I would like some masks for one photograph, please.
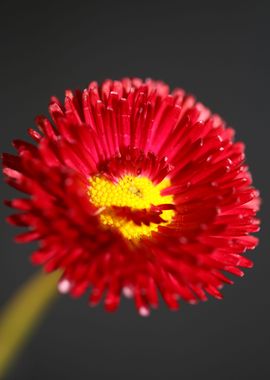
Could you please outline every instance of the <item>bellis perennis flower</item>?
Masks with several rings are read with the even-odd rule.
[[[249,268],[253,263],[242,254],[256,246],[257,238],[249,234],[259,230],[259,222],[255,217],[259,204],[258,192],[251,185],[252,181],[248,168],[244,163],[244,144],[233,141],[234,130],[227,127],[222,119],[211,112],[182,89],[175,89],[171,94],[168,85],[157,81],[126,78],[120,81],[107,80],[101,86],[93,81],[85,91],[67,91],[64,104],[53,96],[49,108],[52,121],[42,116],[36,118],[37,130],[30,129],[29,133],[35,144],[17,140],[13,141],[19,155],[4,154],[3,163],[7,182],[30,197],[7,201],[8,205],[21,211],[7,218],[12,224],[29,227],[28,231],[17,236],[17,242],[39,241],[39,248],[32,256],[32,263],[42,265],[49,272],[60,268],[63,272],[58,289],[77,297],[90,288],[90,305],[96,305],[104,295],[105,310],[112,311],[117,308],[122,294],[133,298],[140,315],[148,315],[151,307],[157,308],[160,293],[170,309],[178,309],[180,299],[192,303],[207,300],[207,293],[221,299],[220,289],[224,283],[232,283],[225,273],[243,276],[242,268]]]

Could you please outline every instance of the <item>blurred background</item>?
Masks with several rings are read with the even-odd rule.
[[[65,296],[60,296],[46,316],[42,324],[10,372],[6,380],[89,379],[195,379],[203,377],[209,379],[267,379],[270,375],[269,357],[270,341],[269,321],[270,317],[269,279],[270,258],[269,249],[269,223],[266,217],[269,213],[269,70],[270,2],[264,1],[207,2],[181,1],[148,2],[116,1],[98,1],[32,2],[2,2],[1,7],[1,151],[12,152],[11,139],[26,138],[26,129],[33,126],[35,114],[46,113],[50,95],[56,95],[62,99],[65,88],[84,88],[91,80],[118,79],[124,76],[150,77],[168,82],[172,88],[177,86],[185,88],[214,111],[222,115],[237,131],[236,139],[246,141],[247,157],[256,186],[261,190],[264,201],[260,215],[264,222],[260,233],[261,243],[257,249],[248,255],[255,263],[253,270],[247,270],[244,279],[235,279],[234,287],[226,286],[223,291],[225,298],[222,302],[212,299],[197,306],[182,305],[180,312],[172,313],[163,305],[147,319],[141,318],[135,312],[132,302],[124,300],[118,312],[112,315],[104,312],[102,306],[92,309],[87,306],[87,297],[75,301]],[[10,210],[1,206],[0,309],[35,270],[27,260],[35,245],[16,245],[12,240],[17,230],[3,223]],[[1,178],[1,198],[10,198],[17,193],[4,185]]]

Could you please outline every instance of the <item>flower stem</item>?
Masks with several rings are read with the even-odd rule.
[[[18,291],[0,313],[0,379],[4,379],[4,377],[14,360],[27,341],[36,326],[40,321],[45,311],[57,295],[57,282],[61,274],[60,272],[55,272],[55,273],[48,275],[41,273],[36,274],[24,285]]]

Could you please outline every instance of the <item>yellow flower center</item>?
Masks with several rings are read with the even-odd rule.
[[[155,206],[169,204],[173,204],[173,196],[162,196],[160,192],[170,185],[170,179],[165,179],[157,185],[154,185],[152,181],[146,177],[141,177],[130,175],[126,175],[119,179],[116,184],[110,181],[103,176],[94,176],[89,179],[90,185],[88,189],[88,194],[92,203],[99,208],[99,216],[101,223],[112,228],[118,229],[124,237],[130,240],[136,240],[145,237],[151,236],[152,232],[157,231],[159,226],[164,226],[169,224],[174,217],[175,211],[171,209],[163,210],[160,214],[162,221],[158,223],[151,222],[147,224],[141,223],[136,223],[125,216],[119,215],[115,210],[122,207],[128,208],[132,211],[145,210],[150,212],[151,206]]]

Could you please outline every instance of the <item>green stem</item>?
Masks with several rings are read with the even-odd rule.
[[[27,341],[34,329],[41,319],[44,313],[57,294],[57,283],[61,274],[58,272],[48,275],[41,273],[35,275],[17,292],[0,313],[0,379],[4,379],[7,372],[16,357]]]

